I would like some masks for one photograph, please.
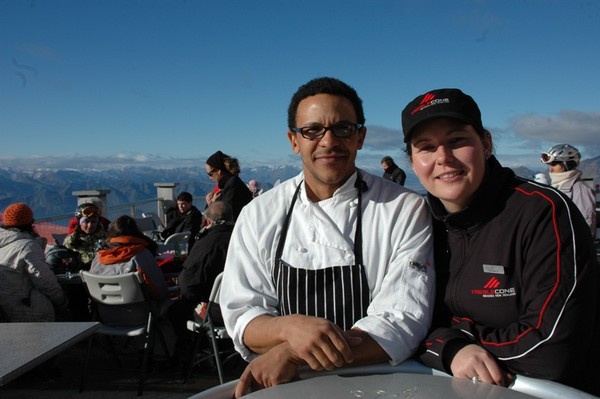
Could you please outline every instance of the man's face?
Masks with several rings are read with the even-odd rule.
[[[389,166],[388,162],[385,161],[381,163],[382,168],[385,172],[389,167]]]
[[[178,200],[177,202],[177,206],[179,210],[180,213],[183,214],[187,213],[191,208],[192,207],[192,203]]]
[[[288,131],[288,136],[294,153],[301,154],[305,180],[310,200],[317,201],[330,198],[333,194],[355,171],[355,162],[357,151],[362,148],[367,128],[362,128],[350,137],[337,139],[329,129],[322,138],[313,140],[304,138],[301,134]],[[345,97],[326,94],[319,94],[304,99],[299,103],[296,116],[296,127],[302,127],[318,125],[329,127],[342,123],[357,123],[356,115],[352,103]]]

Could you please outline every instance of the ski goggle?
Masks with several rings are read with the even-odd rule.
[[[547,153],[542,153],[541,156],[541,162],[546,163],[544,164],[549,164],[555,162],[560,162],[556,160],[555,156]]]
[[[82,216],[88,218],[92,217],[99,216],[99,209],[95,207],[91,206],[89,206],[84,208],[79,212],[80,216]]]

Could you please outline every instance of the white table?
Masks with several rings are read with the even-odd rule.
[[[97,322],[41,322],[39,323],[0,323],[0,381],[0,386],[9,382],[26,372],[41,364],[73,345],[91,335],[101,324]]]
[[[408,360],[398,365],[380,364],[339,369],[331,371],[315,372],[305,368],[300,371],[300,380],[251,393],[243,397],[250,399],[264,399],[281,398],[290,399],[323,398],[375,399],[400,398],[412,399],[423,398],[475,398],[498,399],[540,398],[551,399],[591,399],[596,397],[562,384],[551,381],[531,378],[519,375],[509,389],[503,387],[461,379],[454,378],[440,371],[429,368],[414,360]],[[230,399],[238,381],[234,380],[194,395],[188,399]]]

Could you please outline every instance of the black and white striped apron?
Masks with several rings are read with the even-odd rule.
[[[349,330],[357,321],[365,316],[370,299],[368,284],[363,264],[362,247],[362,192],[365,185],[358,173],[356,185],[358,191],[357,222],[354,245],[355,265],[333,266],[317,270],[297,268],[285,262],[281,258],[294,206],[303,182],[301,182],[295,192],[283,226],[276,253],[273,278],[277,291],[280,315],[299,314],[321,317],[329,320],[344,330]]]

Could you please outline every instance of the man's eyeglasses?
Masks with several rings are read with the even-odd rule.
[[[336,138],[347,138],[353,136],[357,131],[364,127],[364,124],[352,123],[341,123],[332,126],[314,125],[298,128],[298,127],[291,129],[295,133],[300,133],[305,139],[314,140],[321,139],[329,129]]]
[[[218,170],[216,169],[212,169],[211,171],[207,172],[207,175],[210,177],[214,176],[212,175]]]

